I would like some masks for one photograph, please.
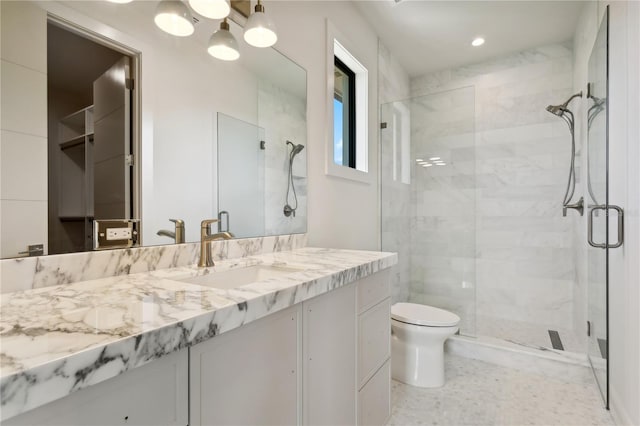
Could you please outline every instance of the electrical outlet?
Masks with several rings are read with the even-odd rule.
[[[126,240],[131,239],[132,235],[132,230],[129,228],[107,228],[106,237],[107,241],[120,240]]]

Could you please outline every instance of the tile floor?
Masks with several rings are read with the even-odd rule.
[[[465,358],[446,355],[446,372],[447,382],[444,387],[436,389],[423,389],[411,387],[395,381],[392,382],[392,416],[388,424],[401,426],[420,425],[576,425],[614,425],[609,412],[602,407],[602,401],[595,385],[585,386],[558,379],[554,379]]]

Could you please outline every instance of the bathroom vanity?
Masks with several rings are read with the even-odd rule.
[[[390,414],[390,311],[389,268],[397,262],[397,255],[388,253],[305,248],[290,251],[219,261],[214,268],[180,267],[30,290],[1,295],[2,309],[2,425],[59,424],[71,425],[120,424],[179,425],[250,424],[385,424]]]

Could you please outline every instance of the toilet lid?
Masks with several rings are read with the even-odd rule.
[[[410,303],[396,303],[391,308],[391,315],[392,319],[406,323],[418,325],[437,327],[455,326],[459,323],[460,319],[457,315],[445,310],[425,305]]]

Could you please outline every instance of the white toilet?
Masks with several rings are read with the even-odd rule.
[[[392,379],[414,386],[430,388],[443,386],[445,381],[444,370],[444,341],[458,331],[459,317],[448,311],[430,306],[411,303],[396,303],[391,307],[392,339]]]

